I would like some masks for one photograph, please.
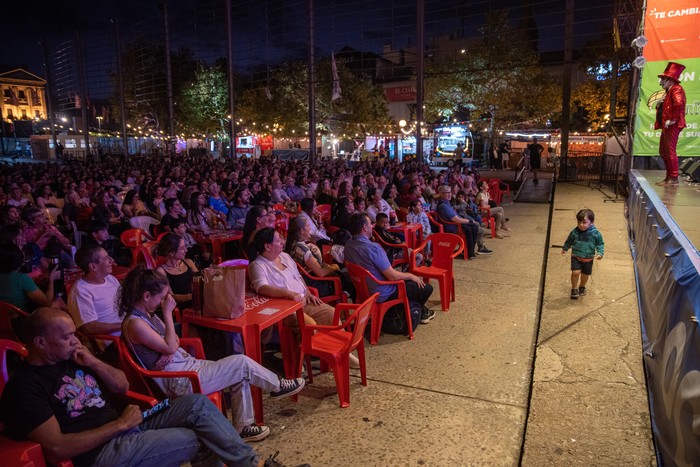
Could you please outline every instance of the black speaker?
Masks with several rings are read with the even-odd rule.
[[[688,174],[690,173],[688,169],[696,162],[695,160],[689,157],[688,158],[684,158],[682,162],[679,167],[680,172],[685,173],[683,174]]]
[[[692,167],[690,168],[688,173],[695,182],[700,182],[700,161],[694,163]]]
[[[690,176],[696,181],[700,181],[700,159],[699,161],[695,161],[685,172],[686,174]]]

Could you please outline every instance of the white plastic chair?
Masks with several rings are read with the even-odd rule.
[[[150,216],[134,216],[129,219],[130,224],[133,228],[137,228],[142,230],[148,234],[152,236],[153,233],[151,229],[151,225],[159,225],[160,221],[155,219]]]

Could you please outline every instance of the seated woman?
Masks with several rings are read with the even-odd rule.
[[[54,281],[60,278],[60,269],[54,269],[49,272],[47,289],[44,293],[27,274],[19,272],[24,260],[24,255],[19,247],[13,243],[2,243],[0,247],[0,300],[11,304],[29,313],[38,307],[52,307],[66,309],[65,303],[54,298]]]
[[[346,270],[344,275],[337,264],[328,264],[323,261],[323,257],[321,251],[311,240],[311,229],[308,219],[303,216],[296,216],[290,223],[288,234],[285,246],[285,252],[287,253],[308,272],[312,275],[320,277],[325,277],[333,275],[340,275],[343,290],[347,292],[350,297],[354,299],[355,293],[355,289]],[[304,277],[305,280],[308,285],[317,289],[320,297],[324,297],[334,293],[333,284],[329,281],[314,280]]]
[[[165,258],[165,263],[155,269],[166,277],[170,286],[173,296],[177,303],[180,309],[192,308],[192,282],[194,274],[198,272],[198,268],[191,259],[186,258],[187,247],[184,239],[175,233],[168,233],[159,242],[157,248],[157,255]]]
[[[298,271],[295,263],[291,256],[283,251],[285,243],[281,235],[272,228],[268,227],[262,229],[256,233],[254,240],[257,256],[255,260],[250,263],[248,271],[253,289],[261,295],[273,298],[283,298],[302,302],[304,306],[305,322],[309,324],[319,324],[330,325],[333,321],[334,309],[313,295]],[[285,319],[285,324],[289,326],[298,326],[295,315]]]
[[[180,347],[172,316],[177,302],[170,293],[167,277],[153,270],[146,270],[143,265],[139,265],[130,272],[123,283],[119,299],[119,313],[124,319],[122,325],[122,336],[138,361],[147,369],[165,371],[194,371],[198,374],[203,393],[208,394],[227,388],[231,388],[233,424],[244,441],[259,441],[269,436],[269,427],[255,425],[252,399],[250,393],[250,384],[270,392],[271,398],[282,398],[298,393],[305,385],[304,378],[282,379],[245,355],[232,355],[216,361],[202,360],[193,357]],[[155,379],[166,395],[175,397],[193,393],[188,379],[180,378]],[[163,312],[163,321],[156,315],[155,310],[160,306]]]
[[[338,198],[336,203],[335,210],[335,214],[331,221],[331,225],[343,229],[348,230],[350,216],[355,212],[354,205],[347,196],[343,196]]]
[[[61,251],[59,256],[61,263],[64,267],[75,267],[75,263],[70,253],[71,249],[70,241],[54,226],[49,223],[45,213],[41,210],[37,208],[27,208],[22,212],[22,217],[26,224],[23,229],[24,240],[27,247],[25,251],[29,248],[37,255],[41,256],[41,252],[45,250],[50,241],[57,241],[61,247]]]
[[[479,208],[490,208],[491,216],[495,218],[497,231],[497,238],[501,238],[508,235],[506,232],[510,232],[511,230],[506,224],[509,219],[505,217],[505,213],[502,207],[496,205],[496,204],[490,197],[488,183],[485,181],[481,181],[478,186],[480,191],[476,194],[475,202]]]
[[[127,220],[135,216],[142,216],[146,215],[157,218],[156,214],[148,210],[141,199],[138,190],[129,190],[124,199],[121,209],[125,219]]]
[[[208,203],[207,196],[200,192],[195,192],[191,194],[190,204],[190,208],[187,212],[186,217],[188,230],[200,232],[206,235],[210,233],[211,231],[220,227],[223,228],[222,219],[215,215],[213,210],[208,207]]]
[[[109,225],[109,233],[116,237],[120,237],[121,233],[130,228],[130,226],[123,213],[118,210],[112,202],[112,199],[108,192],[104,190],[100,190],[95,197],[96,204],[93,210],[92,216],[94,220],[104,222]]]
[[[36,198],[37,207],[43,209],[51,207],[55,208],[59,207],[59,201],[53,193],[49,184],[44,184],[39,187],[36,193]]]
[[[273,298],[282,298],[301,302],[303,306],[305,324],[313,324],[332,325],[334,315],[334,308],[323,302],[311,293],[298,270],[294,261],[289,254],[284,252],[284,239],[272,228],[262,228],[255,236],[254,244],[258,254],[255,260],[250,263],[248,270],[252,287],[258,294]],[[295,314],[284,319],[284,324],[291,327],[298,327]],[[350,368],[359,368],[359,360],[351,353],[350,362]]]
[[[262,206],[252,206],[246,215],[241,243],[244,252],[249,260],[254,260],[257,255],[253,242],[256,233],[261,229],[267,227],[274,227],[274,221],[271,220],[270,214],[266,208]],[[274,211],[270,209],[273,214],[274,217]]]

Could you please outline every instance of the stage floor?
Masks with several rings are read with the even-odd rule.
[[[659,170],[639,170],[653,188],[668,210],[676,222],[697,250],[700,245],[700,184],[681,181],[680,185],[676,187],[665,187],[656,185],[656,182],[663,180],[666,172]]]

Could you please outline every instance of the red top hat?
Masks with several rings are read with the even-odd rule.
[[[679,82],[680,75],[686,67],[679,63],[673,62],[669,62],[666,67],[666,68],[662,74],[658,75],[659,78],[668,78],[673,80],[678,84]]]

